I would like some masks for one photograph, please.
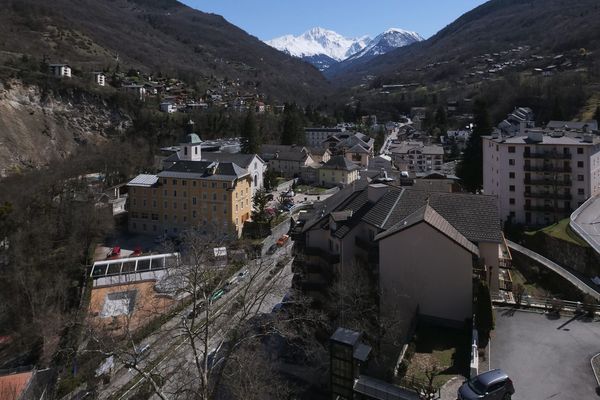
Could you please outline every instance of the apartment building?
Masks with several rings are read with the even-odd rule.
[[[460,326],[472,316],[473,275],[477,275],[488,283],[493,295],[498,295],[501,288],[499,269],[506,265],[505,244],[499,221],[496,199],[491,196],[409,189],[383,184],[368,184],[366,180],[360,180],[327,199],[315,209],[296,238],[296,243],[303,260],[297,284],[307,293],[318,299],[334,278],[348,270],[356,263],[370,268],[378,279],[381,312],[402,312],[402,321],[411,321],[417,308],[421,318],[446,325]]]
[[[305,136],[307,145],[313,147],[318,147],[327,139],[332,136],[345,132],[346,129],[343,127],[336,127],[334,128],[305,128]]]
[[[444,160],[444,150],[442,146],[438,145],[427,145],[421,142],[407,141],[394,145],[390,151],[392,159],[397,168],[402,171],[419,172],[424,172],[437,171],[441,170]]]
[[[201,142],[197,134],[189,134],[180,146],[178,153],[178,160],[156,175],[139,175],[128,183],[129,191],[129,229],[134,232],[152,234],[177,234],[186,229],[194,228],[201,233],[221,234],[230,233],[240,236],[245,222],[250,218],[252,205],[252,191],[253,177],[248,171],[234,162],[201,161]]]
[[[518,136],[504,136],[500,131],[490,136],[483,137],[483,185],[485,194],[498,197],[499,212],[502,220],[534,226],[548,225],[567,217],[590,197],[600,192],[600,137],[584,131],[557,128],[562,124],[553,123],[552,127],[527,129],[523,128]]]

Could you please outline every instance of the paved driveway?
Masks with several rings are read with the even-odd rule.
[[[509,309],[496,309],[496,329],[491,344],[491,368],[503,368],[513,380],[516,388],[515,400],[545,400],[600,399],[597,391],[597,384],[590,365],[591,357],[600,352],[600,321],[590,322],[565,317],[558,319],[551,319],[542,314],[516,311]]]

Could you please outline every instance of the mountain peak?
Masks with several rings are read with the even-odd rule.
[[[375,39],[365,36],[358,38],[347,38],[334,31],[320,27],[313,27],[299,36],[287,35],[266,41],[267,44],[290,55],[302,58],[314,65],[322,71],[327,70],[332,64],[353,58],[364,52],[368,48],[377,47],[370,56],[381,54],[394,48],[403,46],[423,39],[419,34],[397,28],[391,28],[379,35]]]

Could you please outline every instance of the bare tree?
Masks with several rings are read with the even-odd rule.
[[[136,338],[136,333],[129,324],[121,337],[110,339],[96,327],[90,333],[91,345],[85,350],[100,353],[106,357],[113,356],[123,366],[137,372],[143,380],[149,382],[155,395],[161,399],[199,399],[206,400],[216,398],[225,373],[241,363],[249,361],[249,357],[244,355],[257,338],[276,331],[276,327],[270,319],[261,318],[262,314],[271,311],[273,304],[278,302],[289,286],[288,260],[281,252],[275,256],[283,258],[278,262],[270,258],[254,258],[241,268],[219,265],[219,253],[214,251],[225,244],[224,236],[208,238],[192,231],[183,236],[181,258],[168,268],[162,283],[175,297],[184,299],[187,305],[183,315],[174,317],[159,328],[152,336],[156,339],[150,356],[144,356],[142,350],[149,339]],[[248,382],[248,376],[244,376],[243,381]],[[120,390],[118,386],[109,390]]]

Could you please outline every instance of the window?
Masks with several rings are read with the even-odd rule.
[[[192,199],[192,204],[195,205],[197,204],[197,199],[198,198],[194,197]]]
[[[137,205],[137,201],[134,197],[133,201],[133,205],[136,206]]]
[[[183,193],[183,197],[186,198],[187,198],[187,193],[185,190]]]
[[[158,214],[151,214],[151,218],[153,221],[157,221],[159,218]]]
[[[515,192],[515,187],[514,185],[510,185],[509,187],[509,191],[514,192]]]
[[[579,168],[583,168],[584,166],[584,162],[582,161],[578,161],[577,163],[577,167]]]
[[[173,202],[173,208],[176,209],[177,209],[177,203],[175,202]]]
[[[578,191],[578,195],[583,195],[585,194],[585,190],[583,188],[579,188]]]
[[[227,194],[223,194],[223,201],[227,201]]]
[[[195,187],[196,187],[196,181],[192,181],[192,186]]]
[[[206,188],[207,187],[207,183],[206,182],[202,182],[202,187]]]
[[[177,185],[177,179],[173,179],[172,183],[173,185]]]
[[[186,180],[182,180],[182,186],[186,186],[187,185],[187,181]]]
[[[213,193],[213,201],[216,201],[217,199],[217,194],[215,193]]]
[[[514,211],[510,211],[509,215],[511,219],[515,218],[516,214]]]
[[[509,174],[509,178],[512,179],[516,178],[515,177],[515,173],[514,172],[510,172]]]
[[[197,213],[196,210],[193,210],[192,215],[193,218],[196,218],[197,217]]]
[[[212,208],[214,213],[215,211],[216,213],[217,209],[216,204],[215,206],[214,204]]]
[[[175,189],[173,192],[173,197],[177,197],[177,192]]]
[[[163,206],[164,209],[167,209],[168,207],[168,202],[166,201],[164,201]]]
[[[186,155],[187,157],[188,153],[188,149],[186,145],[184,148],[184,155]]]
[[[584,154],[584,149],[582,147],[578,147],[577,150],[577,154]]]
[[[514,198],[510,198],[509,200],[509,204],[513,205],[515,204],[515,200]]]
[[[165,197],[168,196],[168,192],[166,188],[164,191],[164,194],[163,194]]]
[[[515,153],[515,146],[509,146],[508,148],[508,152],[511,153]]]
[[[183,209],[186,210],[187,210],[187,203],[183,203]]]
[[[227,211],[227,207],[224,207],[223,212],[225,214],[229,213]]]
[[[212,182],[211,184],[211,188],[216,188],[216,182]]]
[[[577,178],[578,181],[584,181],[584,175],[578,175]]]
[[[152,205],[153,208],[156,208],[157,206],[157,201],[155,200],[153,200]]]
[[[168,181],[165,177],[163,180],[163,184],[167,184],[168,182]]]
[[[514,166],[515,164],[515,159],[509,159],[509,165]]]
[[[227,183],[223,183],[222,186],[224,189],[227,189]]]

